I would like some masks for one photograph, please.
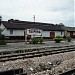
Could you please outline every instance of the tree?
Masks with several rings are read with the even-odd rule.
[[[0,24],[1,26],[2,17],[1,15],[0,18]]]
[[[1,33],[5,30],[0,28],[0,36],[1,34]]]
[[[2,16],[0,16],[0,20],[2,20]]]
[[[1,29],[0,27],[0,36],[1,34],[4,29]],[[1,15],[0,18],[0,24],[1,26],[2,17]]]

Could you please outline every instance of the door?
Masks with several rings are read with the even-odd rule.
[[[70,32],[70,37],[73,37],[73,32]]]
[[[31,35],[28,35],[27,38],[27,40],[30,40],[31,39]]]
[[[55,32],[50,32],[50,37],[52,40],[55,36]]]

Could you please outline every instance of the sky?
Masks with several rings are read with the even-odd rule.
[[[75,22],[74,15],[74,8],[75,10],[74,5],[75,0],[0,0],[0,16],[2,16],[2,20],[16,19],[26,21],[32,21],[33,23],[34,19],[33,17],[35,14],[35,20],[36,22],[40,22],[49,23],[58,24],[62,23],[67,26],[71,26],[75,27],[74,20]]]

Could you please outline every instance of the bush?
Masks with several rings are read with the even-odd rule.
[[[5,40],[5,36],[4,35],[0,35],[0,40]]]
[[[0,45],[6,45],[5,36],[4,35],[0,35]]]
[[[67,41],[70,42],[71,42],[71,38],[69,37],[67,37]]]
[[[4,40],[0,40],[0,45],[6,45],[6,41]]]
[[[38,42],[38,38],[32,38],[31,40],[32,44],[37,44]]]
[[[29,43],[31,44],[35,44],[42,43],[43,42],[43,38],[37,38],[35,37],[31,39]]]
[[[56,36],[54,39],[55,42],[58,43],[64,39],[60,36]]]
[[[45,40],[43,38],[39,38],[39,43],[43,44],[41,43]]]

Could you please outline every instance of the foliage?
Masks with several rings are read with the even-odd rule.
[[[45,40],[42,38],[38,38],[38,42],[42,44],[42,42]]]
[[[44,38],[37,38],[35,37],[30,40],[30,44],[36,44],[41,43],[42,45],[43,39]]]
[[[38,42],[38,38],[32,38],[31,40],[32,44],[37,44]]]
[[[4,35],[0,35],[0,40],[5,40],[5,36]]]
[[[63,40],[63,37],[60,36],[56,36],[54,39],[55,42],[58,43]]]
[[[0,36],[1,34],[1,33],[5,30],[0,28]]]
[[[6,45],[6,41],[4,40],[0,40],[0,45]]]
[[[1,24],[2,16],[0,16],[0,26]]]
[[[0,16],[0,22],[2,20],[2,16]]]
[[[4,35],[0,35],[0,45],[6,45],[5,36]]]
[[[67,41],[70,42],[71,42],[71,37],[67,37]]]

